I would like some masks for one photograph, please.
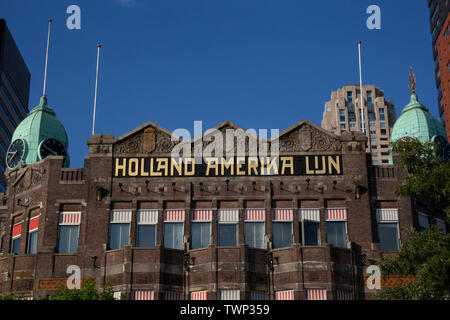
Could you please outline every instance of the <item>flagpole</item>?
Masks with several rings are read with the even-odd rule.
[[[98,86],[98,80],[99,62],[100,51],[101,45],[99,44],[97,44],[97,56],[96,75],[95,87],[94,104],[93,118],[92,135],[96,134],[95,133],[95,127],[96,109],[97,98]]]
[[[360,86],[360,102],[361,122],[361,128],[363,133],[365,134],[365,123],[364,118],[363,99],[363,95],[362,76],[361,57],[361,41],[358,41],[357,44],[358,44],[359,62],[359,66]]]
[[[48,27],[48,34],[46,52],[45,67],[44,76],[43,93],[43,97],[47,96],[46,95],[46,89],[47,73],[48,61],[49,47],[50,37],[51,25],[52,19],[48,19],[49,24]]]

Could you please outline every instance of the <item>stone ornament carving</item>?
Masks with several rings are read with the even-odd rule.
[[[111,145],[97,144],[93,144],[88,146],[88,150],[90,154],[107,154],[112,152],[112,150]]]
[[[279,142],[280,148],[280,152],[295,152],[318,151],[340,151],[342,147],[340,141],[339,141],[308,125],[304,125],[299,129],[293,130],[288,134],[281,137]]]
[[[15,183],[15,192],[18,193],[25,191],[31,188],[41,184],[43,176],[43,173],[41,169],[36,169],[29,166],[24,170],[26,170],[24,174],[20,176],[19,177],[17,181]]]
[[[130,137],[127,137],[125,140],[121,141],[114,145],[114,154],[143,154],[166,153],[170,153],[175,145],[175,143],[171,141],[171,136],[163,132],[150,127],[144,130],[137,133]]]

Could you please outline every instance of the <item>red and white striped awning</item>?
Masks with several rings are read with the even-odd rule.
[[[138,224],[143,225],[153,225],[158,223],[158,210],[154,209],[142,209],[138,211],[137,220],[138,218]]]
[[[305,299],[308,300],[327,300],[327,293],[326,289],[306,289],[305,292]]]
[[[62,225],[78,225],[80,224],[81,212],[61,212],[60,215],[60,219],[59,224]]]
[[[345,208],[329,208],[331,209],[326,209],[326,220],[329,221],[343,221],[347,220],[347,213]]]
[[[20,223],[13,226],[12,240],[13,239],[20,237],[22,232],[22,223]]]
[[[110,219],[110,223],[130,223],[131,221],[132,215],[132,211],[130,210],[111,210]]]
[[[377,220],[379,222],[386,222],[391,221],[395,222],[398,221],[398,209],[394,208],[390,209],[378,209],[376,210]]]
[[[182,300],[183,296],[184,295],[180,292],[172,291],[165,291],[164,294],[164,300]]]
[[[139,291],[134,291],[134,300],[154,300],[154,291],[146,290],[137,290]]]
[[[212,210],[208,209],[194,209],[196,210],[192,210],[192,217],[191,221],[194,222],[210,222],[212,219]]]
[[[191,292],[191,300],[207,300],[207,291],[205,290],[203,291]]]
[[[184,222],[185,218],[185,210],[181,209],[168,209],[164,211],[164,222]]]
[[[353,300],[353,295],[351,291],[343,290],[337,290],[336,293],[336,299],[339,300]]]
[[[32,232],[38,230],[39,220],[39,216],[38,216],[31,218],[29,222],[29,232]]]
[[[253,221],[258,222],[265,221],[265,209],[246,209],[245,211],[244,220],[247,222],[251,222]]]
[[[320,209],[312,208],[303,208],[299,209],[298,217],[299,221],[303,221],[308,220],[306,221],[320,222]]]
[[[238,223],[239,221],[239,210],[237,209],[219,209],[218,212],[218,221],[221,223]]]
[[[293,221],[293,209],[273,209],[273,221],[278,222],[286,221],[287,222]]]
[[[294,300],[294,291],[292,290],[287,290],[285,291],[281,291],[275,292],[275,300]]]

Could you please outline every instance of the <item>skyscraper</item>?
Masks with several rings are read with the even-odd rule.
[[[364,113],[365,133],[368,138],[366,151],[372,154],[372,158],[373,164],[389,163],[389,143],[391,131],[396,119],[395,107],[393,102],[385,99],[383,90],[378,88],[373,85],[367,85],[363,87],[363,107]],[[362,127],[360,103],[360,89],[359,85],[348,85],[331,93],[331,100],[325,104],[321,127],[339,135],[346,131],[358,131],[363,132]]]
[[[5,192],[6,188],[6,180],[4,174],[7,167],[6,162],[6,156],[8,147],[15,129],[20,122],[27,116],[30,82],[31,75],[15,42],[10,32],[7,27],[5,20],[0,19],[0,115],[0,192]]]
[[[446,102],[444,96],[445,94],[449,95],[448,91],[442,92],[449,87],[447,78],[447,83],[445,80],[442,73],[443,69],[448,74],[449,53],[448,46],[448,19],[450,8],[450,0],[428,0],[428,6],[430,9],[430,28],[432,36],[432,40],[433,56],[435,65],[436,85],[438,92],[438,101],[439,115],[443,124],[447,126],[447,136],[449,137],[449,122],[450,115],[448,97]],[[445,48],[445,43],[447,43],[447,48]]]

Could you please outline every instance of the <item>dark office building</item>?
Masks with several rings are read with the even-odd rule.
[[[12,136],[17,125],[27,116],[30,82],[31,75],[13,38],[8,28],[4,19],[0,19],[0,120],[0,192],[6,192],[6,180],[4,174],[6,167],[6,156],[8,147],[10,144]]]
[[[442,80],[440,69],[444,67],[439,65],[442,63],[442,59],[439,58],[439,54],[438,41],[440,35],[449,14],[450,4],[450,0],[428,0],[428,6],[430,9],[430,28],[432,36],[433,56],[435,64],[436,85],[438,92],[438,97],[439,115],[441,119],[444,126],[450,116],[449,112],[445,112],[445,106],[443,94],[442,90],[449,85]],[[447,67],[447,64],[444,66]],[[448,134],[448,127],[447,132]],[[448,111],[448,105],[447,108]]]

